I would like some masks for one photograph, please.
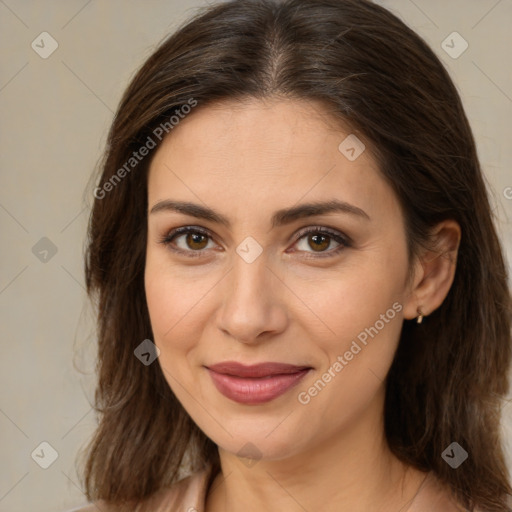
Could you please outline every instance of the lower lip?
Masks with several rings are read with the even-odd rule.
[[[208,369],[211,377],[218,391],[228,398],[236,402],[246,404],[259,404],[268,402],[280,396],[298,383],[309,371],[309,369],[305,369],[292,374],[283,374],[260,378],[245,378],[222,374],[216,372]]]

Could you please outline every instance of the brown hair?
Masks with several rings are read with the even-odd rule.
[[[88,500],[140,501],[176,480],[186,460],[194,470],[210,463],[219,468],[217,446],[196,426],[172,392],[158,364],[144,365],[134,356],[134,349],[152,334],[144,291],[147,208],[147,173],[151,158],[142,159],[127,171],[126,163],[169,118],[193,100],[201,107],[216,100],[279,97],[322,101],[326,111],[368,142],[404,211],[410,257],[428,242],[429,229],[443,219],[456,219],[463,231],[454,281],[445,302],[420,325],[405,320],[399,345],[386,382],[385,429],[390,449],[403,461],[419,469],[433,472],[449,487],[464,507],[504,512],[511,489],[500,440],[500,413],[503,397],[508,391],[507,371],[511,360],[511,301],[503,255],[495,228],[472,132],[458,94],[446,70],[427,44],[392,13],[366,0],[235,0],[205,8],[159,45],[132,80],[123,97],[110,130],[99,186],[91,213],[85,270],[87,289],[98,305],[98,383],[94,403],[101,420],[88,449],[84,481]],[[453,470],[440,455],[455,440],[470,454],[468,460]],[[111,181],[124,165],[122,180]]]

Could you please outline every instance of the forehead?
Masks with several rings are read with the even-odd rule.
[[[151,163],[148,183],[149,205],[171,197],[178,200],[193,200],[218,205],[220,209],[240,211],[264,205],[273,205],[277,208],[303,202],[337,199],[348,201],[368,212],[377,215],[387,209],[391,214],[398,204],[393,192],[380,173],[378,164],[370,153],[368,145],[363,149],[348,127],[334,121],[327,108],[319,102],[298,100],[276,100],[268,101],[253,100],[241,102],[226,101],[197,108],[169,133],[158,149]],[[263,210],[256,208],[254,215]]]
[[[342,133],[350,134],[349,128],[340,128],[341,122],[336,122],[325,106],[318,101],[273,99],[261,100],[252,99],[240,101],[224,101],[197,107],[193,112],[178,123],[160,146],[162,151],[171,150],[186,151],[188,158],[200,160],[204,155],[222,162],[216,164],[219,171],[228,168],[235,159],[247,160],[250,156],[252,166],[258,163],[265,163],[267,167],[270,160],[281,161],[295,159],[299,160],[304,157],[318,159],[324,157],[328,158],[332,150],[337,150]]]

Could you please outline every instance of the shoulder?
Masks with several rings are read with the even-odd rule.
[[[171,487],[165,488],[156,493],[141,510],[141,512],[166,512],[170,510],[194,510],[198,512],[204,511],[206,496],[211,472],[211,468],[209,467],[192,474],[175,483]]]
[[[426,475],[425,479],[416,496],[408,512],[430,512],[433,510],[445,512],[467,512],[467,510],[458,503],[450,491],[436,476],[432,471]]]
[[[198,512],[202,512],[204,508],[211,469],[212,468],[208,467],[182,479],[171,486],[159,490],[137,506],[135,512],[166,512],[170,510],[191,510],[195,509]],[[99,500],[81,507],[65,511],[66,512],[97,512],[100,510],[103,512],[117,512],[119,508],[103,500]]]
[[[88,504],[84,506],[71,509],[64,511],[67,512],[97,512],[98,509],[102,510],[102,508],[101,501],[96,501],[98,502]]]

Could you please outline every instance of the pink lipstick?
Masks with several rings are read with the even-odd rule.
[[[289,364],[269,362],[248,366],[235,362],[228,361],[206,367],[218,391],[228,398],[239,403],[248,404],[261,404],[272,400],[283,394],[300,381],[312,368],[307,366],[298,366]]]

